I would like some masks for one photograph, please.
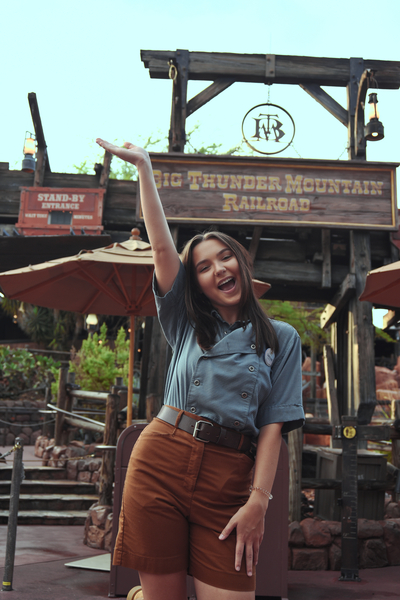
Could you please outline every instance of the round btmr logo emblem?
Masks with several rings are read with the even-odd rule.
[[[268,103],[258,105],[249,110],[245,116],[242,123],[242,132],[245,142],[254,150],[259,153],[268,155],[280,153],[288,147],[292,142],[295,132],[295,124],[290,114],[284,109],[277,105]]]

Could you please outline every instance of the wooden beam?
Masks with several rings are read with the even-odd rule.
[[[312,57],[281,55],[275,55],[275,77],[266,76],[266,54],[213,53],[205,52],[190,52],[190,60],[189,79],[214,81],[222,77],[234,77],[235,81],[268,83],[315,84],[327,86],[346,87],[350,79],[350,59]],[[400,85],[400,61],[364,60],[364,68],[375,71],[381,89],[398,89]],[[141,50],[141,57],[152,78],[168,79],[169,66],[167,62],[175,57],[175,51]]]
[[[253,233],[249,248],[249,253],[253,262],[254,262],[257,252],[260,240],[262,234],[263,228],[262,226],[257,226],[253,228]]]
[[[356,286],[356,278],[354,273],[348,273],[344,279],[337,293],[334,297],[331,303],[327,305],[321,315],[320,322],[321,328],[325,328],[337,320],[340,311],[350,298],[354,295]]]
[[[34,176],[34,186],[43,187],[44,183],[47,161],[47,147],[41,147],[43,148],[38,148],[36,162],[36,166]]]
[[[302,489],[336,489],[340,490],[342,487],[342,479],[326,479],[302,478],[301,485]],[[357,483],[358,490],[363,490],[367,491],[376,490],[393,490],[395,487],[395,483],[388,481],[381,481],[375,479],[371,480],[358,480]]]
[[[280,261],[276,260],[266,261],[257,259],[254,263],[254,276],[258,279],[264,280],[273,284],[274,281],[291,285],[312,285],[317,287],[321,287],[322,277],[321,270],[321,266],[311,263],[307,263],[292,261]],[[347,268],[343,265],[334,265],[332,269],[332,286],[339,286],[346,276]]]
[[[47,148],[39,110],[36,94],[34,93],[28,93],[28,100],[29,104],[37,142],[39,150],[43,150],[43,151]],[[46,151],[45,164],[45,170],[51,172],[49,160],[47,152]]]
[[[107,151],[105,151],[100,179],[99,181],[100,187],[107,189],[110,173],[112,158],[112,154]]]
[[[341,122],[344,126],[348,127],[348,111],[343,107],[326,92],[317,84],[300,84],[300,87],[306,92],[327,110],[331,114]]]
[[[229,87],[235,82],[234,78],[220,78],[214,82],[191,99],[187,104],[187,116],[189,116],[207,103]]]
[[[321,234],[321,240],[323,261],[322,266],[322,288],[331,288],[332,284],[331,263],[331,233],[329,229],[322,229]]]

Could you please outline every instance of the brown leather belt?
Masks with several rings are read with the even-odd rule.
[[[237,450],[247,454],[254,458],[255,454],[255,447],[250,436],[247,436],[233,430],[230,430],[205,420],[200,420],[183,413],[177,425],[176,421],[179,413],[171,407],[164,405],[156,417],[192,435],[195,439],[204,443],[209,442]]]

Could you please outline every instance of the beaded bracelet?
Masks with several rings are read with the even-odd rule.
[[[253,491],[259,491],[263,493],[264,495],[268,496],[269,500],[272,500],[273,498],[272,494],[267,490],[263,488],[257,486],[253,486],[251,485],[249,489],[250,493]]]

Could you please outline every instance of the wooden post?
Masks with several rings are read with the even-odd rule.
[[[152,333],[150,358],[149,363],[149,375],[148,380],[147,395],[153,395],[156,397],[154,406],[161,407],[165,383],[165,374],[167,351],[167,343],[158,320],[154,318]]]
[[[70,387],[74,385],[75,379],[75,373],[71,372],[67,372],[67,379],[65,387],[65,403],[63,409],[69,412],[72,412],[73,398],[69,393]],[[68,444],[69,441],[68,436],[68,431],[61,431],[61,444]]]
[[[392,440],[392,464],[396,467],[400,469],[400,440]],[[392,401],[392,411],[391,418],[394,420],[400,419],[400,400]]]
[[[303,431],[301,427],[288,434],[289,466],[289,518],[290,522],[296,521],[300,522],[301,518],[301,490],[302,468],[302,463]]]
[[[146,399],[148,382],[149,368],[151,341],[154,317],[145,317],[145,324],[141,364],[140,391],[139,395],[138,418],[140,419],[144,419],[146,415]]]
[[[6,546],[5,567],[3,578],[2,591],[12,591],[12,587],[14,566],[17,529],[18,512],[20,493],[20,487],[21,483],[24,478],[23,453],[23,446],[21,438],[16,438],[15,443],[15,451],[13,465],[11,485],[8,522]]]
[[[189,70],[189,50],[177,50],[175,54],[175,58],[173,62],[177,71],[177,75],[173,82],[171,117],[171,122],[169,136],[169,152],[183,152],[186,141],[185,126],[187,110],[187,90]]]
[[[317,366],[316,368],[317,358],[316,349],[313,345],[311,348],[311,364],[310,371],[311,369],[310,382],[310,398],[314,399],[315,400],[317,395],[316,390],[317,382],[317,378],[315,374]]]
[[[334,357],[332,349],[330,345],[324,345],[323,351],[327,396],[329,420],[332,426],[337,426],[341,424],[339,409],[337,395],[336,382],[334,364]],[[341,441],[331,437],[331,447],[336,448],[341,448]]]
[[[67,396],[66,386],[68,373],[68,366],[62,366],[59,371],[59,381],[57,401],[57,407],[65,411],[65,407]],[[55,445],[57,446],[62,444],[62,432],[64,417],[63,413],[57,411],[56,417],[55,428]]]
[[[349,339],[349,391],[352,395],[353,400],[349,414],[358,414],[358,424],[369,424],[376,404],[375,376],[374,328],[372,322],[372,304],[368,302],[360,302],[358,298],[365,286],[367,274],[371,267],[370,237],[368,232],[361,231],[350,231],[350,270],[356,275],[356,293],[349,303],[349,321],[348,325]]]
[[[322,269],[322,288],[331,288],[332,283],[331,266],[331,233],[329,229],[322,229],[321,236],[322,254],[323,258]]]
[[[99,505],[112,505],[112,494],[114,475],[115,449],[105,449],[103,452],[102,464],[100,473],[99,488]],[[117,440],[117,418],[119,407],[119,398],[118,394],[109,394],[107,398],[105,427],[103,441],[104,446],[116,446]]]

